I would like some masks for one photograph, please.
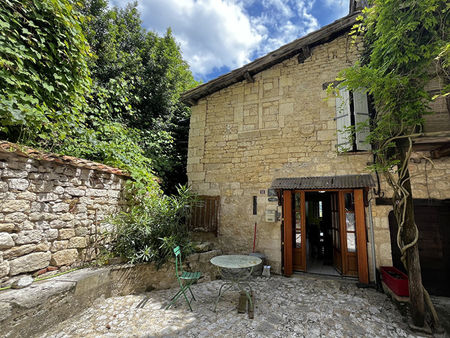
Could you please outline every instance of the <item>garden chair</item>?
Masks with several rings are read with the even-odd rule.
[[[181,256],[181,251],[179,245],[174,249],[175,259],[175,267],[176,275],[180,288],[180,289],[171,299],[168,304],[165,308],[166,310],[170,308],[177,300],[183,293],[184,297],[191,311],[193,310],[187,296],[186,293],[187,289],[191,294],[193,300],[196,300],[194,295],[190,287],[190,286],[198,281],[201,277],[201,272],[189,272],[183,271]]]

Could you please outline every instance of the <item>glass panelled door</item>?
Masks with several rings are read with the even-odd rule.
[[[364,198],[363,190],[359,189],[347,190],[328,190],[330,207],[327,211],[326,221],[331,223],[331,229],[332,238],[328,242],[333,252],[333,265],[341,274],[349,276],[358,276],[361,283],[368,283],[367,249],[366,244]],[[305,191],[291,190],[283,190],[283,197],[283,264],[284,274],[288,276],[295,271],[307,271],[306,260],[306,210]]]
[[[293,234],[293,269],[297,271],[306,271],[306,228],[305,199],[305,191],[295,191],[293,194],[292,204],[293,203],[292,209],[293,213],[293,222],[292,226]]]
[[[341,227],[342,239],[341,244],[342,248],[343,268],[343,273],[346,275],[357,276],[358,274],[357,245],[356,247],[356,225],[355,210],[354,195],[353,191],[340,191],[341,219]]]
[[[340,219],[339,214],[339,206],[338,193],[335,192],[331,194],[331,215],[332,227],[333,249],[333,265],[338,271],[342,273],[342,264],[341,241]]]

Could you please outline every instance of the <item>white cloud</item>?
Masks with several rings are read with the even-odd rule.
[[[141,13],[144,28],[163,34],[170,26],[177,41],[181,46],[183,57],[189,64],[196,78],[205,79],[206,75],[220,68],[233,69],[241,66],[249,62],[253,59],[261,56],[320,27],[317,18],[312,15],[312,10],[315,0],[140,0],[138,7]],[[336,11],[343,0],[322,0],[331,11]],[[121,7],[125,6],[130,0],[110,0],[111,4]]]
[[[145,28],[163,34],[170,25],[176,39],[180,44],[184,57],[188,62],[195,75],[201,76],[210,72],[215,68],[227,67],[232,68],[239,67],[250,61],[249,57],[254,49],[258,46],[261,41],[262,37],[256,28],[252,27],[249,17],[244,11],[243,7],[234,2],[225,0],[153,0],[149,1],[142,1],[139,6]]]
[[[263,0],[267,6],[261,16],[255,21],[259,20],[261,25],[267,27],[268,32],[264,42],[266,43],[260,45],[257,52],[258,56],[263,55],[310,32],[314,31],[320,27],[316,18],[310,13],[315,1],[301,0],[291,1],[269,0]],[[282,9],[281,6],[289,7],[289,10]]]
[[[278,0],[262,0],[262,5],[266,8],[272,7],[276,10],[271,14],[275,15],[289,18],[293,16],[293,14],[292,10],[288,1]]]
[[[338,18],[343,17],[347,15],[349,10],[349,1],[347,0],[324,0],[326,7],[335,12],[335,13]]]

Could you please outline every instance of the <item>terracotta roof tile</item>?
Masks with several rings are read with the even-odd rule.
[[[121,176],[130,177],[130,174],[123,170],[96,162],[71,156],[43,152],[26,146],[6,141],[0,141],[0,152],[9,153],[13,153],[17,155],[43,161],[53,162],[61,164],[70,165],[74,167],[95,170]]]

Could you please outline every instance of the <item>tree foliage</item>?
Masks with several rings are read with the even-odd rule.
[[[98,88],[110,91],[110,101],[115,99],[117,93],[110,89],[120,84],[120,99],[125,100],[124,104],[116,106],[110,115],[112,119],[140,131],[140,143],[146,156],[152,160],[154,170],[161,180],[166,191],[174,192],[176,184],[185,176],[189,111],[187,107],[181,103],[179,99],[182,92],[196,85],[188,66],[181,56],[180,50],[169,28],[165,36],[160,37],[153,32],[144,30],[135,3],[123,9],[108,8],[105,0],[85,0],[80,10],[89,18],[84,25],[84,30],[95,57],[90,60],[90,67],[94,84]]]
[[[83,103],[83,95],[89,90],[90,82],[89,72],[86,60],[89,52],[80,24],[82,19],[67,0],[38,1],[28,0],[5,0],[0,3],[0,119],[1,125],[0,132],[6,137],[13,140],[23,139],[46,140],[54,137],[63,138],[68,131],[77,127],[78,120],[82,118],[79,111]]]
[[[187,141],[187,121],[190,111],[179,101],[180,93],[196,84],[188,67],[183,60],[170,30],[162,37],[144,30],[135,3],[123,9],[109,8],[106,0],[82,0],[73,7],[71,0],[3,0],[0,4],[0,137],[11,141],[100,162],[127,170],[134,178],[128,182],[130,209],[113,219],[116,226],[113,251],[132,261],[164,261],[174,244],[186,246],[189,240],[184,222],[191,193],[183,188],[175,190],[175,182],[182,180]],[[179,197],[169,197],[163,194],[158,183],[163,178],[165,187],[179,193]],[[160,178],[154,177],[155,170]]]
[[[343,81],[339,86],[353,90],[365,88],[374,100],[376,111],[372,121],[371,131],[368,140],[372,145],[376,160],[373,169],[381,171],[394,191],[393,196],[394,213],[399,225],[398,244],[402,253],[402,258],[409,275],[412,319],[416,326],[423,326],[424,297],[431,312],[435,312],[426,290],[422,288],[417,244],[418,232],[414,219],[412,192],[408,165],[412,149],[412,138],[421,135],[425,115],[431,113],[428,106],[433,97],[426,89],[426,84],[432,79],[438,77],[442,85],[440,95],[448,95],[449,86],[448,65],[448,36],[449,30],[448,13],[449,5],[445,1],[439,0],[418,1],[412,0],[372,0],[360,18],[361,24],[354,27],[354,32],[364,33],[365,52],[360,62],[340,74]],[[438,317],[432,313],[436,323]]]
[[[424,115],[430,113],[428,105],[433,96],[425,90],[425,86],[432,78],[444,75],[446,84],[442,88],[443,92],[448,91],[448,78],[442,65],[446,58],[438,57],[446,45],[448,36],[448,27],[447,4],[441,0],[423,1],[395,1],[373,0],[370,8],[365,9],[364,13],[363,24],[358,29],[363,32],[366,51],[360,63],[351,68],[344,71],[341,75],[345,80],[342,84],[350,88],[366,88],[373,98],[376,106],[376,115],[369,141],[375,145],[376,151],[384,158],[393,160],[387,162],[385,167],[379,169],[385,170],[395,163],[395,152],[389,152],[396,144],[390,138],[420,131],[422,127]]]
[[[195,197],[187,187],[177,187],[177,196],[169,196],[157,194],[150,194],[134,187],[130,191],[129,199],[131,203],[130,210],[121,213],[112,219],[114,226],[112,248],[113,253],[131,263],[146,262],[154,262],[159,266],[173,255],[173,249],[178,245],[184,248],[185,253],[189,253],[190,243],[190,237],[186,225],[186,221],[189,216],[190,205],[195,202]]]
[[[136,3],[128,5],[125,9],[109,8],[107,0],[80,0],[75,7],[70,0],[5,0],[0,3],[0,104],[1,138],[70,155],[82,157],[142,173],[147,179],[156,173],[166,191],[174,193],[176,184],[185,182],[189,109],[180,102],[180,94],[196,84],[169,29],[164,37],[143,29]]]

